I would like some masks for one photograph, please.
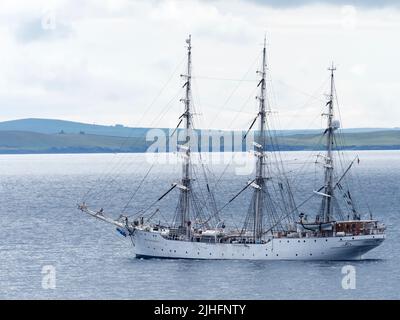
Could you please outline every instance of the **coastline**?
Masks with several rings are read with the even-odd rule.
[[[41,154],[117,154],[127,154],[131,153],[135,154],[148,153],[147,149],[138,148],[138,150],[129,150],[107,149],[102,148],[88,149],[83,148],[79,149],[71,148],[64,148],[60,149],[54,148],[49,149],[36,151],[30,150],[0,150],[0,155],[18,155]],[[340,151],[387,151],[400,150],[400,145],[394,145],[392,146],[351,146],[343,147]],[[299,146],[287,147],[283,146],[279,148],[279,151],[285,152],[308,151],[323,151],[323,148],[313,148]],[[203,152],[210,153],[229,152],[233,151],[200,151]],[[167,151],[167,153],[172,153],[175,151]],[[150,152],[153,153],[159,153],[157,152]]]

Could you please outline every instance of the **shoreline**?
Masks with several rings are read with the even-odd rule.
[[[65,154],[143,154],[150,153],[145,150],[134,151],[114,150],[71,150],[46,150],[40,151],[22,150],[10,151],[0,150],[0,155],[28,155]],[[396,145],[392,146],[372,146],[368,147],[360,146],[356,146],[342,147],[339,151],[393,151],[400,150],[400,145]],[[296,147],[290,148],[278,148],[280,149],[271,152],[295,152],[302,151],[306,152],[321,151],[325,150],[322,148],[315,149]],[[220,153],[243,152],[249,152],[250,150],[241,151],[239,150],[235,150],[233,151],[199,151],[202,153]],[[165,152],[149,152],[154,154],[159,153],[173,153],[176,151],[169,151]],[[194,153],[198,153],[198,151],[191,151]]]

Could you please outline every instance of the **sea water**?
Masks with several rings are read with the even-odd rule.
[[[120,213],[137,214],[141,209],[150,213],[160,208],[159,221],[171,219],[175,212],[178,191],[174,190],[154,207],[150,205],[170,187],[171,183],[179,181],[182,167],[172,161],[154,166],[145,154],[0,155],[0,299],[400,299],[400,151],[360,151],[345,153],[349,162],[358,154],[361,162],[353,164],[352,185],[353,198],[358,200],[358,209],[368,218],[370,211],[387,225],[387,238],[382,245],[368,253],[363,261],[215,261],[154,259],[144,260],[135,258],[130,241],[117,232],[114,227],[85,215],[77,209],[77,203],[83,201],[97,209],[102,208],[116,218]],[[283,161],[292,184],[295,198],[298,204],[320,187],[320,169],[313,164],[314,158],[307,152],[288,152],[283,154]],[[224,159],[211,164],[208,173],[210,186],[214,189],[217,204],[220,208],[247,183],[253,172],[243,170],[243,164]],[[250,190],[246,191],[220,214],[228,225],[240,225],[246,216],[250,199]],[[347,265],[354,266],[354,286],[343,285]],[[302,212],[315,212],[319,199],[302,206]],[[199,184],[203,181],[201,177],[203,168],[199,167],[193,174]]]

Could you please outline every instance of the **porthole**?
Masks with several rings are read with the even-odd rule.
[[[210,257],[212,254],[213,253],[209,253]]]
[[[326,243],[328,240],[329,239],[325,239]]]
[[[296,255],[297,256],[298,256],[297,252]]]

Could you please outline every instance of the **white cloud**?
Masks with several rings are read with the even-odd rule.
[[[144,1],[116,0],[100,1],[89,0],[51,1],[6,0],[0,4],[0,36],[2,47],[0,54],[0,101],[2,108],[0,119],[6,120],[23,117],[65,118],[73,120],[111,124],[174,126],[182,108],[179,102],[180,75],[184,70],[184,41],[189,33],[193,34],[194,90],[196,106],[202,114],[200,123],[202,127],[241,128],[246,127],[257,107],[254,98],[259,54],[264,33],[268,35],[268,55],[274,93],[272,109],[279,109],[283,129],[292,128],[318,127],[320,123],[319,113],[323,106],[322,87],[328,76],[326,69],[333,59],[337,65],[337,85],[343,121],[346,127],[399,126],[400,108],[395,107],[397,102],[400,45],[395,40],[400,30],[400,10],[394,7],[371,7],[313,4],[302,6],[264,6],[242,0],[195,1],[162,0]],[[43,17],[50,12],[55,15],[55,28],[43,28]],[[171,75],[177,65],[179,66],[155,103],[149,107]],[[246,73],[246,78],[239,87],[234,79],[241,79]],[[219,78],[232,79],[223,81],[207,78]]]
[[[358,64],[353,65],[350,70],[352,73],[358,76],[363,76],[366,72],[366,66],[367,65],[358,63]]]

